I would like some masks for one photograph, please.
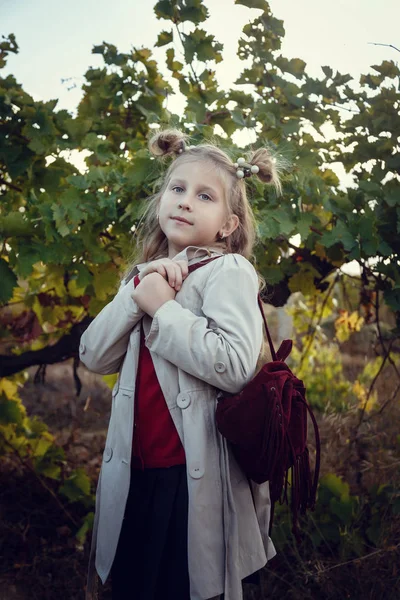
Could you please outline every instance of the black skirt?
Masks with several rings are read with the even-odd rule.
[[[167,468],[131,469],[131,483],[123,522],[117,549],[111,572],[112,600],[190,600],[190,590],[188,568],[187,535],[188,519],[188,498],[186,465],[178,465]],[[244,582],[259,583],[259,573],[255,573],[246,578]]]
[[[159,600],[163,599],[190,600],[187,549],[188,500],[186,473],[186,465],[177,465],[167,468],[155,468],[142,470],[132,469],[131,476],[131,484],[120,537],[111,573],[112,583],[112,600]]]

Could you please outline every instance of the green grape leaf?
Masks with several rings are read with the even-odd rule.
[[[44,456],[51,446],[53,445],[54,441],[52,437],[47,438],[43,436],[31,441],[30,444],[33,451],[33,457],[40,457]]]
[[[235,0],[235,4],[246,6],[246,7],[251,8],[260,9],[266,12],[269,12],[269,5],[267,1],[265,0]]]
[[[279,223],[280,227],[280,232],[286,236],[290,237],[295,228],[295,224],[290,216],[287,211],[282,208],[278,208],[272,212],[273,218]]]
[[[386,60],[381,63],[381,65],[373,65],[372,68],[379,73],[385,77],[394,78],[399,76],[400,75],[400,71],[398,66],[397,66],[395,62],[391,61],[386,61]]]
[[[332,513],[336,515],[344,525],[350,525],[352,520],[353,508],[353,504],[350,498],[346,497],[338,499],[335,497],[330,500],[330,509]]]
[[[299,271],[293,275],[291,277],[289,281],[289,288],[292,293],[299,291],[303,293],[306,296],[315,293],[315,278],[319,278],[319,273],[311,265],[305,264],[301,264]]]
[[[400,287],[395,286],[397,287],[387,290],[385,290],[384,295],[384,299],[387,305],[394,311],[400,311]]]
[[[12,211],[5,215],[0,217],[0,236],[5,238],[12,237],[28,237],[32,236],[34,232],[34,228],[32,222],[31,224],[21,212]]]
[[[0,397],[0,423],[6,425],[11,424],[15,424],[21,426],[23,422],[24,416],[18,401],[8,399],[3,392]]]
[[[82,545],[86,542],[87,534],[93,529],[94,519],[94,513],[91,511],[85,516],[82,524],[80,528],[76,534],[76,537],[79,543]]]
[[[261,222],[258,223],[259,232],[262,238],[270,239],[274,239],[279,235],[280,231],[280,226],[279,222],[270,216],[266,214]]]
[[[94,275],[93,278],[93,285],[95,293],[97,300],[106,300],[111,295],[115,292],[119,278],[117,271],[108,265],[100,265],[98,266],[93,266]]]
[[[343,479],[336,475],[332,473],[328,473],[320,478],[320,486],[325,488],[329,490],[335,497],[340,498],[342,497],[345,498],[349,497],[349,492],[350,488],[348,483],[343,481]]]
[[[265,279],[267,284],[272,285],[274,285],[280,282],[285,276],[285,272],[278,266],[275,267],[263,268],[263,275]]]
[[[321,66],[322,70],[327,78],[332,78],[333,74],[333,70],[328,66]]]
[[[33,457],[33,461],[34,467],[37,472],[46,476],[53,479],[59,479],[61,471],[60,462],[63,462],[65,460],[65,456],[64,452],[62,448],[53,444],[48,449],[42,456],[37,457]]]
[[[182,21],[189,21],[197,25],[201,22],[205,21],[208,17],[208,11],[202,2],[202,0],[185,0],[186,5],[182,6],[180,13],[180,17]]]
[[[183,34],[183,40],[185,59],[187,63],[191,63],[196,55],[198,61],[205,61],[214,60],[218,62],[222,61],[222,57],[221,50],[223,49],[223,45],[215,41],[215,37],[213,35],[209,35],[202,29],[195,29],[191,34]]]
[[[162,31],[158,36],[155,46],[160,47],[164,46],[172,42],[173,40],[173,35],[172,31]]]
[[[91,486],[89,478],[83,469],[76,469],[65,481],[63,485],[59,488],[60,493],[66,497],[70,502],[76,502],[80,500],[84,497],[89,495]]]
[[[306,213],[301,213],[299,217],[295,226],[296,232],[300,234],[303,241],[310,235],[310,228],[314,221],[314,217],[313,213],[308,212]]]
[[[17,286],[17,277],[11,269],[9,265],[5,260],[1,258],[0,261],[0,279],[1,283],[0,288],[0,303],[3,304],[12,298],[13,293],[13,289]]]
[[[172,20],[174,16],[175,12],[175,8],[173,4],[170,0],[159,0],[154,7],[155,14],[158,19],[168,19]]]
[[[336,225],[330,231],[326,231],[320,239],[320,243],[328,248],[339,242],[342,243],[345,250],[350,251],[357,245],[357,241],[353,235],[342,221],[338,221]]]

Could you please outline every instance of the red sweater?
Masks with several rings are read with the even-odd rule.
[[[167,467],[180,464],[185,464],[186,460],[184,450],[161,389],[156,375],[151,355],[145,344],[145,338],[142,323],[141,332],[140,349],[136,382],[134,430],[133,434],[132,467],[142,469],[146,468]],[[141,282],[137,276],[133,279],[135,287]]]

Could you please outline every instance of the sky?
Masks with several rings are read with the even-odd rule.
[[[169,29],[169,22],[157,19],[153,10],[155,0],[72,0],[67,3],[58,0],[0,0],[0,35],[15,33],[20,50],[18,54],[9,56],[3,75],[12,73],[35,100],[59,99],[57,109],[68,109],[73,115],[82,96],[81,87],[85,80],[84,75],[89,66],[98,67],[104,66],[102,56],[91,54],[92,47],[105,41],[116,45],[119,51],[127,52],[133,47],[152,47],[161,29]],[[321,76],[320,66],[326,65],[356,77],[371,70],[369,65],[378,64],[383,60],[400,60],[400,54],[391,48],[373,45],[369,42],[389,44],[400,47],[400,0],[269,0],[274,17],[283,19],[286,32],[281,52],[288,58],[299,57],[306,61],[308,73]],[[223,62],[216,66],[218,80],[222,86],[230,87],[244,66],[236,55],[237,43],[242,27],[262,12],[234,4],[234,0],[205,0],[211,16],[202,26],[224,44]],[[178,113],[182,105],[179,98],[170,98],[168,109]],[[162,61],[166,50],[155,48],[155,57]]]

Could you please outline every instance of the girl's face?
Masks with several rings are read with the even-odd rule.
[[[161,197],[159,207],[159,224],[168,240],[169,259],[173,257],[188,246],[212,246],[219,234],[228,235],[234,231],[239,223],[237,215],[227,218],[227,207],[225,197],[225,184],[217,169],[210,161],[196,159],[179,165],[174,169],[168,182],[166,189]],[[176,218],[184,219],[188,222],[182,222]]]

